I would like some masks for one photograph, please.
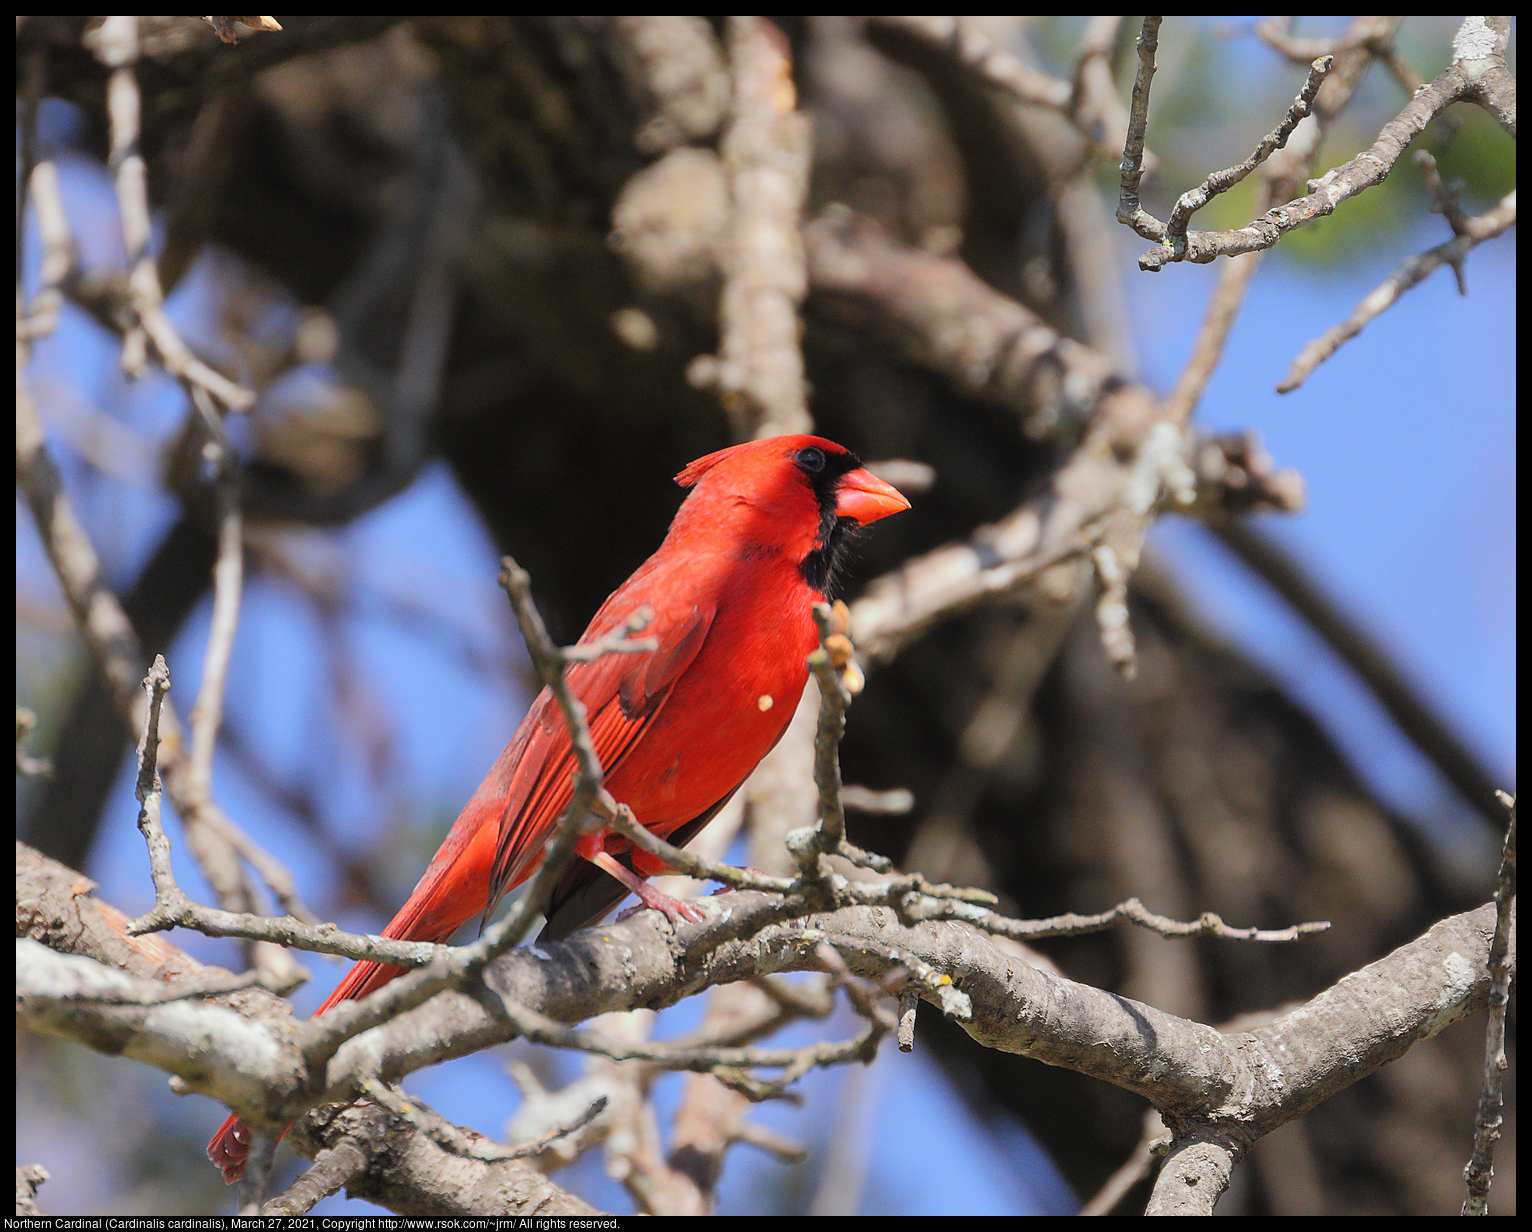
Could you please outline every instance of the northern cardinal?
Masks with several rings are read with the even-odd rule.
[[[653,832],[681,846],[718,812],[781,737],[792,717],[807,679],[806,659],[818,641],[811,605],[826,600],[846,538],[853,529],[910,507],[898,490],[869,473],[847,449],[816,436],[792,435],[740,444],[693,461],[675,479],[690,490],[659,549],[602,606],[579,641],[587,644],[614,630],[645,605],[655,614],[641,636],[658,638],[654,651],[611,654],[567,668],[566,679],[583,704],[608,791]],[[449,833],[406,904],[383,931],[385,937],[441,943],[536,871],[544,845],[571,799],[574,754],[559,706],[545,688]],[[629,892],[672,918],[702,918],[699,910],[655,891],[642,878],[669,870],[619,836],[600,830],[581,839],[578,860],[555,886],[541,938],[558,939],[601,918]],[[249,1127],[232,1116],[209,1143],[208,1154],[231,1184],[242,1175],[250,1144]],[[363,996],[405,972],[402,968],[360,961],[318,1010]]]

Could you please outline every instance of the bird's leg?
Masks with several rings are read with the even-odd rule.
[[[673,924],[683,920],[696,922],[706,918],[706,913],[694,903],[677,899],[662,892],[651,885],[641,876],[630,870],[603,848],[604,831],[581,838],[576,850],[579,854],[620,882],[639,899],[643,906],[662,912]]]
[[[649,877],[667,875],[678,875],[679,871],[665,863],[662,859],[635,847],[629,854],[633,870],[641,877]]]

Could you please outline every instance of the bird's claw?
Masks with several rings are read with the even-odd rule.
[[[674,898],[645,883],[635,891],[641,902],[623,911],[615,919],[620,922],[645,909],[652,909],[661,912],[675,926],[682,921],[699,922],[706,919],[706,912],[694,902]]]

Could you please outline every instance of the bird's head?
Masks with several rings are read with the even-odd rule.
[[[908,501],[891,485],[868,472],[853,453],[832,441],[811,435],[789,435],[748,442],[710,454],[691,463],[675,478],[680,485],[694,489],[675,520],[729,534],[736,552],[780,552],[794,562],[807,583],[820,594],[829,592],[839,554],[852,530],[910,507]]]

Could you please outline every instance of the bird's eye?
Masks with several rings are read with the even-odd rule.
[[[795,459],[801,468],[810,473],[820,473],[826,465],[826,457],[823,451],[816,447],[807,447],[796,452]]]

